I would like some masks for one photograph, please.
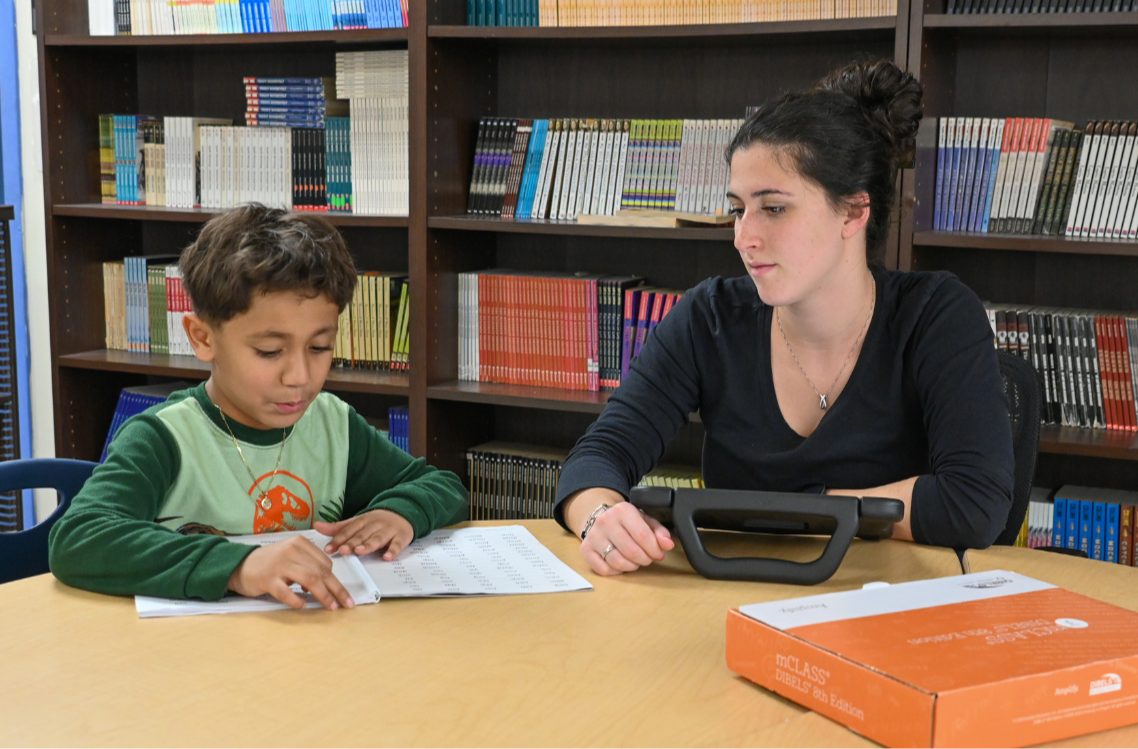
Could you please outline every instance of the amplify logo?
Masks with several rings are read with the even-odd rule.
[[[962,587],[973,589],[988,589],[1001,587],[1014,582],[1013,580],[1007,578],[995,577],[974,582],[964,583]]]
[[[1089,695],[1093,696],[1109,692],[1120,691],[1122,687],[1122,679],[1118,674],[1110,673],[1106,673],[1101,678],[1091,682],[1089,688]]]

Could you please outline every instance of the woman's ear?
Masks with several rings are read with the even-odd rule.
[[[215,341],[216,333],[212,326],[194,313],[187,313],[183,320],[183,326],[196,357],[203,362],[211,362],[215,357]]]
[[[870,199],[868,193],[863,192],[850,197],[845,203],[842,235],[843,239],[850,239],[864,229],[870,218]]]

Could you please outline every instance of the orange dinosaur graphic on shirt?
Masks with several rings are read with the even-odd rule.
[[[276,471],[276,481],[273,482],[273,473],[268,473],[258,479],[256,483],[250,487],[249,494],[254,500],[255,511],[253,525],[253,530],[255,534],[281,531],[302,530],[310,528],[313,504],[312,490],[304,480],[286,471]],[[263,508],[258,483],[263,487],[273,484],[272,488],[265,493],[271,504],[268,509]],[[306,494],[306,499],[297,493]]]

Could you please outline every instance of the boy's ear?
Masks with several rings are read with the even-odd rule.
[[[215,357],[215,331],[207,322],[194,313],[187,313],[183,320],[183,326],[196,357],[203,362],[211,362]]]

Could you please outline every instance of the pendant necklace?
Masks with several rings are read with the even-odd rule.
[[[289,436],[286,430],[282,429],[282,439],[277,461],[272,474],[272,479],[267,490],[262,489],[257,478],[244,455],[241,447],[220,407],[214,404],[218,409],[222,421],[230,435],[242,461],[259,494],[259,504],[263,510],[268,511],[272,506],[272,501],[268,496],[268,492],[273,488],[281,462],[285,445]]]
[[[791,345],[784,332],[779,314],[779,308],[775,307],[776,320],[780,333],[788,350],[803,376],[819,398],[819,408],[824,411],[828,408],[828,397],[840,379],[853,354],[857,349],[868,328],[874,312],[876,299],[876,280],[871,276],[872,285],[871,298],[871,307],[868,315],[857,338],[846,357],[837,375],[825,393],[820,393],[813,383],[796,356]]]

